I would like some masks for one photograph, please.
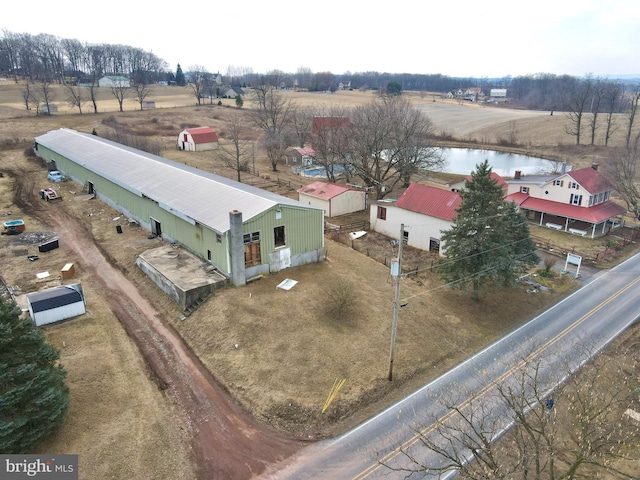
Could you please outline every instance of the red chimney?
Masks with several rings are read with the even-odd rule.
[[[520,179],[521,177],[521,172],[520,170],[516,170],[514,175],[514,179]]]

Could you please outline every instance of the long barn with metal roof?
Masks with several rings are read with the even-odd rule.
[[[34,150],[38,156],[101,199],[165,240],[178,243],[209,262],[239,285],[252,276],[321,260],[324,246],[323,226],[323,211],[292,199],[191,167],[92,135],[68,129],[58,129],[35,138]]]

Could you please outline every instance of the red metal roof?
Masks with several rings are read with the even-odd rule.
[[[526,209],[569,218],[592,223],[599,223],[626,212],[625,208],[610,200],[591,207],[582,207],[574,205],[560,203],[548,200],[536,198],[518,192],[507,196],[505,200],[514,202],[522,208]]]
[[[593,167],[588,167],[570,171],[566,173],[571,177],[587,191],[592,194],[608,191],[613,189],[613,185]]]
[[[352,189],[333,183],[317,181],[296,190],[300,193],[327,200],[331,199]]]
[[[401,208],[433,217],[451,221],[456,214],[455,209],[459,206],[461,199],[458,193],[435,187],[419,184],[411,184],[408,189],[404,192],[396,202],[395,205]]]
[[[186,132],[192,137],[195,144],[213,143],[218,142],[218,137],[215,131],[209,127],[199,127],[195,128],[186,129]]]

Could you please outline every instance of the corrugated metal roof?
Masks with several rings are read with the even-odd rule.
[[[458,193],[443,189],[420,184],[411,184],[408,189],[404,192],[396,202],[396,206],[415,212],[450,221],[453,219],[456,213],[455,209],[460,205],[461,199]]]
[[[571,177],[589,193],[594,194],[614,189],[613,185],[593,167],[587,167],[577,170],[573,170],[566,173]]]
[[[33,312],[35,313],[52,309],[64,306],[83,301],[82,296],[78,290],[68,286],[62,286],[29,294],[27,294],[27,299],[31,306]]]
[[[327,200],[333,198],[350,190],[349,188],[333,183],[317,181],[296,190],[300,193]]]
[[[531,197],[523,198],[521,193],[517,192],[506,197],[506,201],[513,201],[518,204],[522,208],[554,215],[566,217],[591,223],[600,223],[613,217],[624,213],[626,209],[610,200],[591,207],[583,207],[575,205],[565,204],[548,200]]]
[[[88,134],[68,129],[59,129],[35,138],[36,142],[83,166],[139,196],[146,196],[158,202],[160,206],[175,214],[207,226],[220,233],[229,231],[229,212],[236,210],[242,212],[244,222],[279,204],[306,209],[317,209],[292,199],[185,165]]]
[[[184,130],[192,137],[195,144],[213,143],[218,142],[218,137],[215,131],[209,127],[198,127]]]

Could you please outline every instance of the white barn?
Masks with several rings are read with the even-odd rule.
[[[355,189],[333,183],[317,181],[297,190],[300,202],[315,207],[323,209],[326,216],[330,218],[359,211],[365,210],[366,206],[366,191]]]
[[[181,131],[178,137],[177,144],[179,150],[192,151],[201,151],[217,149],[218,147],[218,137],[215,131],[209,127],[198,127],[196,128],[191,128]]]
[[[441,232],[451,228],[456,208],[460,205],[461,198],[458,193],[443,189],[420,184],[413,184],[396,200],[382,200],[372,204],[370,210],[370,229],[397,240],[401,225],[405,224],[404,240],[407,245],[423,250],[439,252],[442,256],[445,247],[441,245]]]
[[[104,76],[98,80],[98,87],[109,87],[128,88],[131,86],[130,81],[128,78],[121,76]]]
[[[30,315],[37,326],[45,325],[58,322],[66,319],[81,315],[85,313],[85,301],[81,285],[79,284],[61,286],[33,293],[27,294],[27,302]]]

